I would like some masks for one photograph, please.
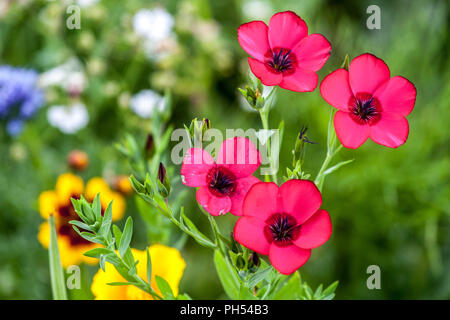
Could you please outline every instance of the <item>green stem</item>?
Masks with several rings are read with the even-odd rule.
[[[325,178],[324,173],[328,168],[330,164],[330,163],[336,154],[342,149],[342,145],[338,145],[340,146],[335,149],[327,151],[327,154],[318,173],[314,182],[321,192],[323,184]]]
[[[167,198],[165,198],[164,201],[166,208],[166,210],[165,210],[158,205],[157,204],[157,209],[161,211],[164,214],[169,217],[170,220],[181,230],[192,237],[192,238],[197,239],[196,236],[196,235],[186,228],[183,227],[178,220],[175,219],[173,215],[172,209],[171,209],[169,204]],[[217,247],[213,248],[211,249],[217,249]],[[206,240],[208,240],[211,242],[213,242],[209,239]]]
[[[264,129],[266,130],[270,130],[269,125],[269,111],[271,110],[265,107],[259,110],[261,121]],[[269,157],[270,167],[271,173],[273,169],[273,160],[271,156],[271,146],[270,137],[267,141],[268,157]],[[272,173],[272,178],[275,183],[277,183],[277,177],[276,173]],[[270,181],[269,175],[268,177],[266,174],[265,178],[266,182]]]
[[[223,243],[222,238],[223,237],[220,232],[217,224],[212,215],[208,215],[208,218],[211,225],[215,238],[216,243],[224,256],[226,257],[227,256],[227,252],[225,248]]]

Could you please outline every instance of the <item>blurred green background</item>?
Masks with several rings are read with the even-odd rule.
[[[3,1],[0,7],[0,65],[33,68],[41,73],[62,64],[71,58],[77,58],[88,82],[78,99],[86,105],[89,115],[89,124],[75,134],[65,134],[48,124],[46,113],[51,105],[69,103],[67,92],[52,88],[45,90],[47,102],[27,124],[23,133],[13,138],[6,134],[3,121],[0,137],[0,299],[51,299],[47,252],[36,239],[40,219],[36,202],[41,191],[53,188],[58,175],[67,171],[66,157],[72,149],[81,149],[89,154],[90,167],[80,174],[86,179],[95,176],[129,175],[131,170],[125,158],[112,146],[130,132],[143,144],[151,121],[142,119],[129,109],[130,97],[143,89],[151,89],[161,94],[169,88],[173,96],[173,109],[170,121],[178,129],[195,117],[208,117],[216,128],[261,128],[259,116],[245,107],[237,88],[244,85],[248,71],[245,52],[238,45],[236,32],[239,24],[260,18],[267,22],[274,12],[293,10],[306,21],[311,33],[323,33],[332,44],[331,58],[319,72],[319,80],[341,65],[346,53],[352,58],[364,52],[370,52],[385,60],[393,75],[402,75],[414,83],[418,92],[415,108],[409,117],[410,133],[407,143],[396,150],[368,142],[356,150],[343,150],[335,160],[355,160],[326,178],[323,193],[323,207],[330,212],[334,229],[330,241],[314,251],[308,263],[300,269],[302,277],[313,287],[339,280],[336,299],[450,299],[450,154],[449,150],[450,50],[449,1],[271,1],[267,0],[229,1],[174,1],[103,0],[81,8],[81,29],[70,30],[64,26],[69,15],[65,9],[75,1]],[[280,159],[280,176],[291,163],[291,149],[302,125],[309,126],[309,139],[318,143],[308,147],[305,163],[306,169],[315,176],[325,155],[327,126],[331,107],[322,99],[318,90],[311,93],[297,93],[279,90],[278,100],[271,114],[271,126],[276,127],[282,118],[286,128]],[[188,263],[179,291],[189,293],[195,300],[224,298],[213,264],[211,252],[189,239],[181,253]],[[173,17],[174,44],[163,58],[149,58],[142,41],[133,31],[133,17],[140,9],[165,8]],[[194,189],[190,189],[185,200],[186,212],[202,228],[208,227],[196,205]],[[71,298],[92,298],[88,285],[97,267],[82,266],[83,285],[81,290],[72,290]],[[367,7],[374,4],[381,8],[381,30],[370,30],[366,28]],[[368,265],[378,265],[381,269],[381,290],[369,290],[366,286]],[[151,241],[147,236],[145,223],[135,223],[137,228],[133,246],[142,249]],[[127,198],[127,214],[141,222],[133,195]],[[217,218],[223,229],[231,231],[235,216]]]

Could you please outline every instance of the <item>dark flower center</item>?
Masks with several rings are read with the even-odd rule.
[[[266,54],[267,61],[267,65],[274,71],[278,73],[293,73],[297,63],[295,55],[291,51],[290,49],[280,48],[276,48]]]
[[[379,121],[381,114],[381,106],[378,100],[370,94],[366,93],[357,93],[356,97],[352,97],[349,102],[350,115],[352,119],[356,122],[360,124],[367,124],[372,125]]]
[[[230,196],[235,192],[236,188],[236,178],[234,174],[229,170],[223,167],[218,166],[213,168],[208,172],[207,177],[208,188],[211,193],[218,197]]]
[[[57,230],[60,235],[68,237],[71,245],[83,245],[91,243],[81,237],[80,237],[69,222],[72,220],[76,220],[81,221],[81,220],[75,211],[70,201],[69,204],[58,207],[57,226]],[[77,199],[80,197],[77,195],[73,195],[72,197]]]
[[[291,245],[293,241],[297,239],[300,233],[301,226],[297,224],[296,219],[292,216],[288,214],[284,213],[277,213],[270,216],[266,221],[266,225],[264,229],[264,233],[269,243],[273,242],[279,246],[287,246]]]

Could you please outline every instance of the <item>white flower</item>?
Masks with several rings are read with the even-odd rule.
[[[137,12],[133,19],[133,27],[136,33],[141,36],[148,40],[155,41],[160,41],[165,39],[171,36],[174,23],[174,19],[165,9],[161,8],[155,8],[150,10],[148,9],[144,9]]]
[[[260,20],[265,19],[271,16],[273,9],[271,5],[268,1],[260,0],[247,0],[249,1],[245,1],[242,7],[242,10],[247,19]]]
[[[151,117],[156,110],[163,111],[165,107],[165,99],[157,93],[151,90],[142,90],[131,98],[130,105],[131,109],[139,116],[146,119]]]
[[[50,107],[47,112],[47,118],[50,125],[57,128],[62,132],[68,134],[73,134],[83,128],[88,124],[89,120],[89,115],[85,105],[81,103],[77,103],[70,106],[62,106],[58,105]]]
[[[79,6],[85,8],[96,4],[101,1],[99,0],[78,0],[76,1]]]
[[[142,39],[144,51],[149,59],[160,60],[164,58],[176,49],[176,42],[175,35],[173,32],[174,20],[173,16],[164,9],[159,7],[150,10],[148,9],[144,9],[137,12],[133,19],[133,26],[135,33],[139,35]]]
[[[77,95],[81,93],[84,89],[86,85],[87,80],[82,70],[83,69],[81,63],[77,59],[73,58],[61,65],[49,70],[45,72],[40,75],[38,81],[39,85],[43,87],[56,86],[60,86],[69,93]]]

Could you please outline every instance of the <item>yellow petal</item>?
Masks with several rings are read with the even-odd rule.
[[[59,176],[56,183],[56,193],[57,193],[60,205],[66,205],[70,204],[70,198],[75,195],[81,195],[84,191],[84,183],[81,177],[75,175],[71,173],[66,173]]]
[[[107,201],[108,204],[111,201],[113,201],[112,210],[112,220],[115,221],[120,219],[123,217],[126,207],[126,203],[124,198],[120,193],[116,192],[112,192],[108,195],[106,195]],[[109,195],[109,200],[108,198]]]
[[[88,201],[92,201],[99,192],[100,194],[100,199],[103,211],[105,210],[110,202],[113,201],[112,213],[112,217],[113,221],[119,220],[123,217],[126,207],[125,199],[120,193],[111,191],[111,190],[103,178],[95,177],[90,179],[87,184],[85,196]]]
[[[157,275],[163,278],[167,281],[176,297],[178,294],[178,289],[179,283],[182,277],[186,264],[180,253],[177,249],[158,244],[156,244],[149,247],[150,254],[152,265],[152,283],[155,284],[155,276]],[[155,286],[154,287],[155,291],[159,292]],[[138,274],[142,277],[144,275]]]
[[[58,197],[56,192],[52,190],[53,191],[45,191],[40,194],[39,199],[39,210],[41,215],[44,219],[48,219],[50,215],[51,214],[55,215],[58,210]]]
[[[102,194],[111,192],[110,191],[110,189],[105,180],[99,177],[94,177],[89,180],[87,184],[86,189],[85,196],[87,200],[92,201],[99,192],[102,199]]]
[[[127,300],[126,288],[123,286],[111,286],[106,283],[119,282],[123,282],[124,280],[122,276],[116,270],[112,264],[106,263],[105,268],[105,272],[101,269],[96,273],[93,279],[91,287],[92,292],[97,300]]]
[[[152,284],[155,284],[155,275],[163,277],[169,284],[175,295],[178,295],[178,286],[185,268],[185,262],[177,249],[157,244],[149,247],[152,265]],[[132,285],[112,287],[107,285],[108,282],[121,282],[125,281],[121,275],[117,272],[113,266],[107,263],[105,268],[106,272],[104,272],[100,269],[95,276],[92,285],[92,291],[97,299],[114,299],[141,300],[152,299],[151,295]],[[137,268],[138,275],[143,279],[147,280],[147,262],[146,251],[132,249],[134,259],[139,261]],[[156,285],[153,285],[154,290],[160,295],[160,292]]]
[[[41,244],[46,248],[50,247],[49,246],[50,240],[50,228],[48,223],[46,221],[39,226],[38,239]]]

